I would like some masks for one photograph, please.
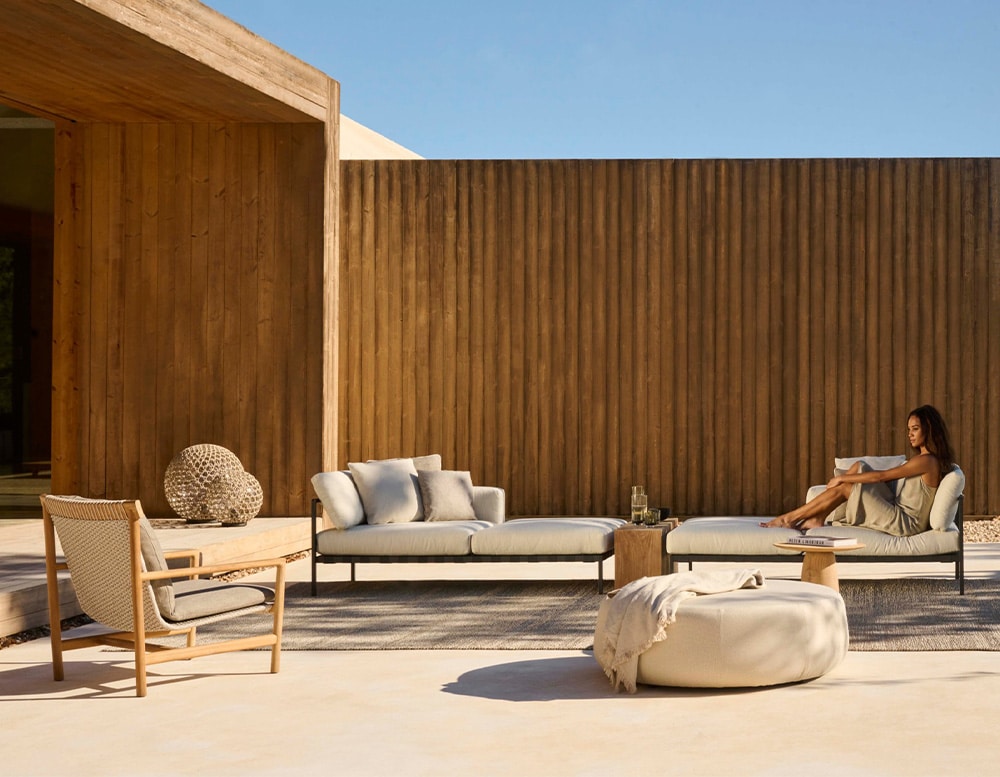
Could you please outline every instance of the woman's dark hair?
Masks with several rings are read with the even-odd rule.
[[[937,409],[930,405],[924,405],[912,411],[908,416],[917,418],[925,435],[926,447],[939,459],[942,476],[952,471],[955,462],[954,451],[950,442],[945,421]]]

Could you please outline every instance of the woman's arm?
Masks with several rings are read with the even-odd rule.
[[[828,487],[833,487],[845,483],[871,483],[888,481],[934,473],[939,469],[939,464],[937,459],[933,454],[927,453],[912,457],[902,465],[886,470],[872,470],[858,473],[836,476],[829,481]]]

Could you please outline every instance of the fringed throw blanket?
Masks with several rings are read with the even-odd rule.
[[[687,572],[655,577],[646,577],[632,582],[613,593],[603,614],[604,621],[603,638],[594,647],[595,657],[617,691],[622,687],[631,694],[635,692],[639,656],[653,644],[667,638],[667,626],[675,621],[678,607],[684,599],[698,595],[721,593],[742,588],[758,588],[764,585],[764,576],[758,569],[731,569],[706,572]]]

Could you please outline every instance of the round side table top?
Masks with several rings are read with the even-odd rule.
[[[779,542],[775,542],[773,546],[783,549],[804,551],[805,552],[825,552],[830,553],[862,549],[866,546],[862,543],[856,543],[852,545],[829,546],[804,545]]]

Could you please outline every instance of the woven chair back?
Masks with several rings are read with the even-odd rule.
[[[117,630],[130,632],[135,630],[132,595],[132,531],[138,532],[138,514],[134,502],[113,500],[95,500],[69,497],[47,496],[42,499],[52,521],[68,566],[72,583],[82,610],[97,622]],[[146,631],[157,631],[170,628],[160,619],[150,583],[142,584],[144,624]],[[142,571],[147,571],[140,553],[139,562]]]

